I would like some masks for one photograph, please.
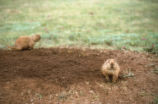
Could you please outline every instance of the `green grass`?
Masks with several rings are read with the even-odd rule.
[[[96,0],[13,0],[1,0],[0,3],[0,48],[4,48],[7,46],[12,45],[17,37],[21,35],[32,35],[37,33],[41,34],[42,40],[35,46],[38,47],[67,46],[72,46],[70,45],[79,46],[89,46],[102,48],[119,49],[125,48],[126,49],[140,51],[144,51],[158,52],[158,5],[158,0]]]

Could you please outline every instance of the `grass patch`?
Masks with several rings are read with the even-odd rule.
[[[110,0],[112,1],[106,0],[76,0],[30,0],[24,1],[18,0],[14,1],[10,0],[1,0],[0,3],[0,48],[4,48],[10,45],[12,45],[17,37],[23,35],[30,35],[38,33],[42,35],[42,40],[35,47],[48,47],[66,45],[72,45],[91,46],[105,48],[126,49],[131,50],[142,51],[146,51],[154,53],[158,53],[158,45],[157,41],[158,37],[158,23],[158,11],[158,1],[154,0],[148,1],[150,0]]]

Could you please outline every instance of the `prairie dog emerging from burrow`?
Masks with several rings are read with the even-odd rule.
[[[29,49],[33,49],[34,46],[36,42],[37,42],[41,39],[40,35],[35,35],[31,36],[20,36],[17,40],[16,38],[15,45],[11,47],[7,47],[10,48],[12,49],[10,50],[22,50]]]
[[[120,72],[120,68],[118,64],[115,59],[108,59],[108,61],[107,59],[103,65],[102,64],[101,71],[102,73],[105,77],[108,82],[110,79],[109,77],[112,76],[112,82],[116,82],[116,81],[118,78]]]

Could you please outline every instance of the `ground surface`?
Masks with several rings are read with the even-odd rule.
[[[2,50],[0,52],[0,104],[150,104],[158,93],[158,75],[152,71],[156,66],[156,62],[158,65],[158,60],[153,55],[149,55],[133,52],[110,50],[111,51],[106,50],[102,51],[94,50],[65,49],[61,49],[56,48],[52,49],[37,49],[29,51],[22,51],[22,52]],[[106,81],[100,72],[100,68],[104,60],[109,58],[116,58],[121,67],[122,71],[121,76],[133,73],[135,77],[125,77],[127,78],[120,77],[117,83],[112,84],[112,83]]]

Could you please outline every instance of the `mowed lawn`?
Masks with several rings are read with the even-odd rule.
[[[42,47],[65,46],[80,46],[100,48],[117,49],[124,49],[140,51],[148,50],[158,52],[158,0],[0,0],[0,48],[5,48],[13,44],[15,40],[18,36],[25,35],[41,34],[42,40],[36,44],[36,47]]]

